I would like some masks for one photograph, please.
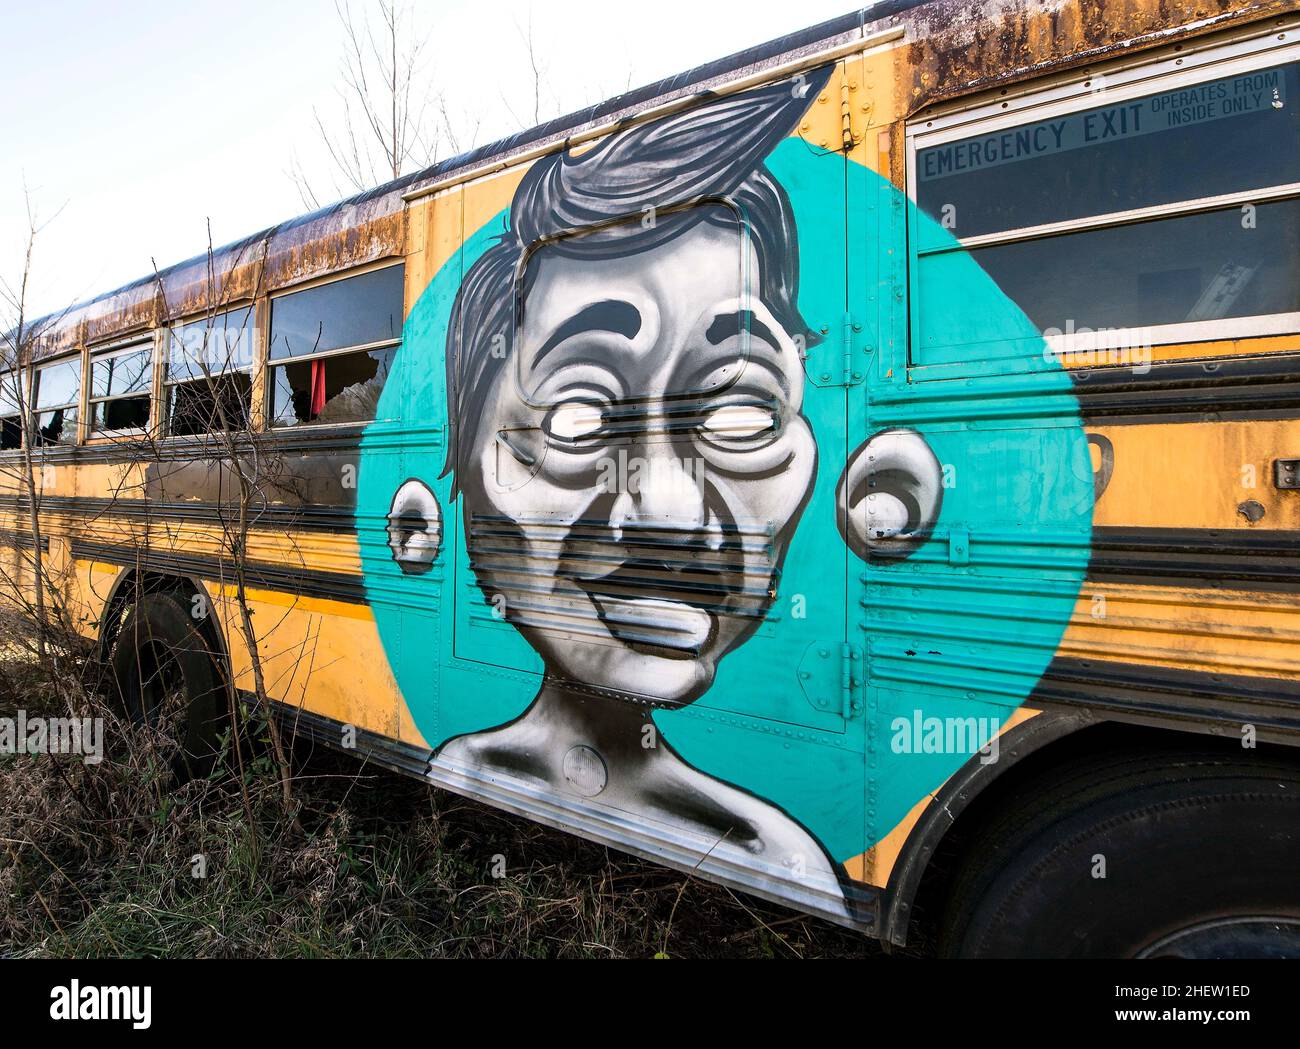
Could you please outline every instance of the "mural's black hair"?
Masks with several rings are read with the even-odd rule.
[[[830,78],[831,65],[789,79],[707,102],[682,112],[617,133],[584,153],[563,152],[540,159],[526,174],[512,200],[506,233],[473,265],[463,280],[452,311],[446,353],[449,441],[443,476],[454,471],[452,499],[470,474],[475,429],[495,382],[512,357],[514,334],[514,280],[525,251],[539,242],[595,227],[600,231],[551,241],[548,247],[567,254],[613,257],[639,252],[678,236],[697,223],[727,219],[727,208],[712,206],[679,213],[678,209],[709,201],[725,201],[742,216],[758,258],[760,297],[787,331],[804,336],[810,346],[818,340],[798,311],[799,261],[794,216],[787,195],[762,162],[792,131]],[[671,220],[646,225],[639,221],[647,208],[673,213]]]

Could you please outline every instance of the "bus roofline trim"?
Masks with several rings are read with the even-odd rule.
[[[906,26],[898,25],[744,75],[718,88],[697,92],[653,106],[633,115],[606,121],[570,136],[531,147],[506,159],[493,161],[404,193],[401,198],[408,203],[415,202],[461,184],[503,171],[563,148],[569,148],[639,124],[684,110],[706,99],[729,95],[759,84],[776,80],[843,57],[900,41],[905,36]]]

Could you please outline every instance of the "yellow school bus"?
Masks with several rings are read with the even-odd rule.
[[[221,688],[267,697],[286,726],[446,789],[903,945],[924,920],[948,955],[1207,956],[1295,953],[1300,926],[1300,651],[1300,13],[1273,0],[888,0],[457,157],[69,309],[52,323],[1,410],[6,457],[21,457],[25,429],[37,463],[42,560],[75,623],[116,675],[129,711],[150,718],[159,675],[188,699],[191,743],[214,730]],[[2,507],[12,572],[32,557],[26,492],[10,481]]]

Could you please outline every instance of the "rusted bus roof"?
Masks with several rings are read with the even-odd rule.
[[[72,308],[50,325],[40,357],[62,352],[83,342],[101,342],[345,268],[405,254],[405,194],[550,146],[587,131],[633,118],[650,108],[717,88],[742,75],[756,73],[901,24],[907,31],[898,65],[896,90],[908,114],[948,97],[1041,73],[1045,69],[1094,62],[1194,34],[1297,10],[1300,0],[885,0],[813,27],[737,53],[497,141],[213,251],[211,259],[205,253]],[[209,272],[215,277],[216,292],[209,294]]]
[[[907,78],[908,114],[944,99],[1041,74],[1044,70],[1098,63],[1195,35],[1201,35],[1277,15],[1294,13],[1300,5],[1296,0],[1025,0],[986,0],[967,4],[957,0],[937,0],[919,7],[907,17],[909,47],[900,73]]]
[[[95,343],[127,336],[169,321],[190,317],[324,274],[405,253],[405,217],[400,183],[393,183],[277,226],[165,269],[74,307],[51,324],[39,356],[44,357],[65,351],[81,343]]]

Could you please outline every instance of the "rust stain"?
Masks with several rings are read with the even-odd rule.
[[[181,263],[71,309],[50,328],[37,354],[41,359],[77,348],[120,339],[171,322],[193,317],[340,270],[405,254],[407,221],[401,188],[392,188],[349,201],[261,233]]]
[[[951,97],[1040,75],[1046,70],[1085,66],[1124,54],[1166,45],[1277,14],[1294,13],[1300,6],[1295,0],[1201,0],[1187,4],[1172,0],[1033,0],[1029,2],[937,0],[908,14],[910,43],[897,69],[899,97],[908,100],[908,115]]]

